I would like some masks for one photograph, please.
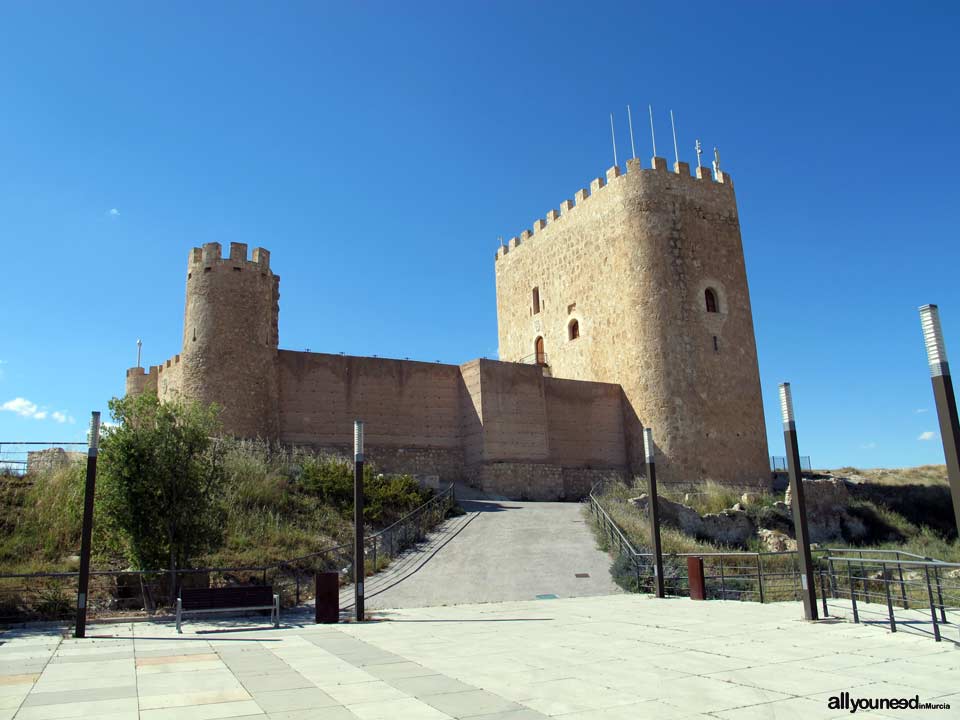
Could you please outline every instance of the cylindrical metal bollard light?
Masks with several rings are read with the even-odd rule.
[[[665,594],[662,549],[660,532],[659,511],[655,461],[655,450],[651,428],[644,428],[644,439],[646,462],[646,468],[649,487],[649,509],[651,540],[654,554],[654,590],[657,598],[663,598]]]
[[[365,555],[364,550],[364,523],[363,512],[364,508],[363,489],[364,435],[364,423],[360,420],[356,420],[354,426],[355,471],[354,480],[354,498],[355,510],[354,514],[355,528],[354,570],[355,606],[357,622],[363,621],[365,617],[364,604]]]
[[[804,608],[804,615],[807,620],[818,620],[818,614],[813,573],[813,565],[811,556],[803,486],[791,388],[790,383],[782,383],[779,387],[789,478],[792,500],[792,507],[800,570],[801,595]]]
[[[947,471],[951,492],[956,526],[960,534],[960,426],[955,395],[945,349],[940,321],[938,306],[929,304],[919,308],[928,362],[937,410]]]
[[[95,491],[96,471],[100,431],[100,412],[95,411],[91,413],[90,425],[88,435],[88,453],[85,488],[79,574],[75,631],[75,637],[84,638],[85,632],[88,597],[90,562]]]

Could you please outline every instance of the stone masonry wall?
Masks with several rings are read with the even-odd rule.
[[[664,159],[657,158],[654,169],[642,170],[639,161],[630,160],[625,176],[617,167],[576,193],[576,203],[568,201],[498,252],[496,266],[500,359],[517,360],[531,356],[537,336],[542,337],[552,376],[621,384],[626,400],[624,420],[630,463],[637,472],[642,468],[642,425],[654,427],[664,482],[690,483],[708,479],[744,485],[760,483],[769,477],[757,358],[735,198],[730,177],[723,173],[717,183],[703,170],[693,179],[685,163],[668,173]],[[718,296],[720,313],[706,313],[704,291],[711,287]],[[579,338],[569,338],[569,325],[575,319],[579,325]],[[532,291],[539,288],[540,310],[534,313]]]

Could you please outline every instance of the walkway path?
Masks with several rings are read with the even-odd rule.
[[[366,609],[423,607],[514,600],[531,600],[541,596],[577,597],[619,593],[609,574],[610,561],[607,555],[599,550],[579,504],[554,502],[526,502],[490,499],[474,494],[475,499],[462,499],[466,489],[457,488],[457,498],[466,515],[448,520],[424,542],[402,555],[383,572],[366,580]],[[341,593],[341,608],[353,607],[353,585],[344,588]]]
[[[0,720],[39,720],[85,717],[107,720],[199,720],[222,718],[357,720],[538,720],[549,717],[571,720],[663,719],[718,720],[921,717],[933,720],[958,716],[960,656],[954,644],[842,622],[804,623],[799,603],[700,602],[622,595],[384,611],[381,622],[326,626],[310,625],[305,613],[287,615],[277,631],[257,617],[187,623],[179,637],[171,622],[88,626],[87,640],[64,639],[59,629],[0,631]],[[853,698],[901,698],[950,704],[950,710],[863,712],[829,709],[830,698],[845,692]]]

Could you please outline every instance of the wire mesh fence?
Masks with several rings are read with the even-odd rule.
[[[87,442],[60,442],[56,441],[40,442],[0,441],[0,473],[23,475],[29,472],[36,473],[54,470],[85,459]]]
[[[788,470],[786,456],[770,456],[770,468],[772,472],[787,472]],[[810,456],[800,456],[800,467],[801,471],[812,472],[811,460]]]
[[[337,571],[344,581],[353,574],[353,544],[345,543],[324,548],[311,554],[258,566],[197,568],[170,570],[91,571],[87,612],[92,618],[127,612],[156,612],[171,608],[181,587],[223,587],[237,585],[271,585],[280,596],[284,608],[302,604],[314,599],[314,577],[321,572]],[[0,622],[21,622],[35,620],[59,620],[71,618],[75,610],[79,572],[61,572],[0,575]],[[391,560],[420,541],[445,518],[456,503],[452,484],[391,525],[365,538],[365,574],[369,575],[387,566]]]

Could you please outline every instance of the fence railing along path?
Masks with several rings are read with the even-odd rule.
[[[342,543],[303,556],[250,566],[185,568],[172,573],[168,570],[91,571],[89,612],[93,617],[124,610],[155,609],[168,606],[171,580],[174,588],[218,586],[247,583],[270,584],[279,592],[284,605],[298,605],[313,597],[313,578],[317,573],[332,571],[349,574],[353,563],[353,543]],[[46,573],[0,574],[0,621],[10,622],[37,619],[67,619],[75,611],[77,572]],[[454,485],[450,484],[427,501],[390,525],[365,538],[366,572],[371,573],[381,569],[406,549],[423,539],[430,530],[441,522],[455,503]]]
[[[855,622],[885,623],[893,632],[903,625],[931,634],[938,641],[945,637],[944,625],[950,627],[955,641],[960,642],[960,565],[894,549],[818,548],[813,551],[818,594],[824,616],[850,617]],[[762,602],[800,601],[801,577],[798,552],[733,552],[664,553],[665,588],[668,595],[687,596],[690,586],[686,558],[695,557],[703,559],[706,598]],[[654,562],[652,553],[638,550],[592,491],[587,500],[598,529],[615,555],[628,565],[633,575],[633,591],[654,593]]]

